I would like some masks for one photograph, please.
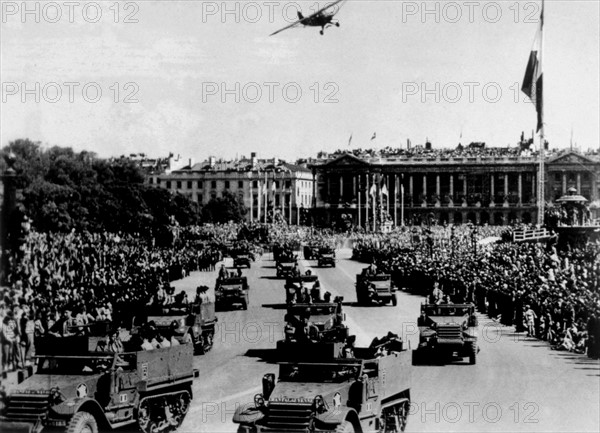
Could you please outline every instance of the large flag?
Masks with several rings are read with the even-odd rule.
[[[544,1],[542,0],[542,6],[540,18],[540,23],[529,58],[521,90],[526,94],[535,106],[537,113],[537,131],[539,132],[542,127],[543,121],[543,82],[542,59],[543,32],[544,16]]]
[[[370,189],[370,194],[371,196],[375,196],[376,192],[376,188],[375,184],[372,184],[371,188]]]
[[[388,190],[385,184],[384,184],[381,189],[381,194],[386,196],[387,198],[388,194]]]

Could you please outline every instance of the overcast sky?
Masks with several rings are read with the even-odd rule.
[[[164,156],[171,152],[200,160],[210,155],[233,157],[256,151],[260,157],[294,158],[347,147],[352,134],[352,147],[406,146],[407,139],[418,145],[428,137],[435,147],[454,147],[459,142],[483,141],[492,146],[515,145],[523,129],[529,136],[536,123],[535,109],[519,90],[538,23],[540,2],[420,2],[348,0],[336,16],[342,26],[326,29],[323,37],[316,28],[293,28],[270,38],[269,34],[291,22],[298,4],[306,16],[326,2],[202,2],[198,1],[78,2],[73,6],[60,2],[27,2],[33,12],[23,16],[22,2],[2,2],[1,55],[2,94],[1,145],[17,138],[29,138],[50,145],[70,146],[108,156],[142,152],[152,156]],[[571,135],[581,149],[599,148],[599,51],[599,1],[545,1],[544,81],[546,135],[552,147],[569,147]]]

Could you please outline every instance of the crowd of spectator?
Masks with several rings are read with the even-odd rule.
[[[18,252],[9,258],[8,288],[0,289],[0,320],[2,324],[2,369],[16,368],[31,363],[35,337],[45,335],[70,335],[69,327],[85,325],[98,321],[108,321],[126,325],[134,313],[144,307],[156,292],[165,288],[169,289],[170,282],[184,277],[193,271],[214,269],[216,262],[221,260],[221,251],[214,247],[196,244],[192,241],[182,240],[172,247],[156,247],[151,240],[130,235],[102,233],[44,233],[30,232]]]
[[[600,247],[598,243],[559,252],[552,244],[497,242],[510,239],[503,227],[462,225],[457,227],[399,228],[387,234],[353,233],[350,239],[344,234],[304,227],[277,226],[244,228],[236,223],[183,228],[178,231],[174,244],[170,247],[156,246],[152,240],[133,235],[104,233],[29,233],[18,251],[9,258],[8,285],[0,290],[0,313],[3,371],[31,364],[35,347],[35,339],[44,335],[71,336],[73,326],[81,328],[96,322],[109,322],[128,327],[135,312],[145,308],[159,292],[172,293],[170,283],[198,270],[213,270],[230,248],[250,250],[255,254],[275,245],[296,250],[302,245],[324,245],[340,248],[352,241],[354,259],[377,263],[379,269],[392,273],[401,286],[414,289],[431,288],[436,284],[456,302],[473,301],[481,311],[504,324],[548,341],[558,350],[585,351],[594,358],[599,355],[600,301]],[[248,238],[248,233],[260,233],[260,239]]]
[[[392,273],[399,286],[429,294],[433,287],[438,287],[455,302],[473,302],[481,312],[507,326],[514,326],[516,332],[527,332],[529,336],[548,341],[553,349],[585,353],[595,359],[600,355],[600,243],[589,243],[582,247],[559,251],[552,242],[542,243],[487,242],[488,239],[499,239],[502,235],[500,227],[473,227],[463,226],[453,229],[440,227],[417,232],[408,230],[385,236],[361,235],[354,238],[354,257],[360,260],[375,262],[380,270]]]
[[[397,158],[401,157],[412,158],[450,158],[503,157],[537,157],[540,152],[536,149],[532,149],[528,146],[487,147],[484,143],[472,143],[465,146],[460,144],[454,148],[433,148],[430,146],[416,146],[408,148],[396,148],[388,146],[378,149],[371,148],[371,149],[356,148],[352,149],[339,149],[327,156],[335,158],[342,155],[348,153],[360,158]],[[559,155],[565,149],[549,149],[545,151],[545,156],[550,157]],[[597,153],[595,151],[585,153],[589,156],[593,156]]]

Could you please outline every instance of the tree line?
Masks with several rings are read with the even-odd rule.
[[[103,231],[133,233],[157,236],[175,226],[197,225],[205,222],[218,223],[230,221],[240,222],[244,217],[246,210],[236,197],[227,193],[220,197],[212,199],[203,207],[181,194],[172,192],[144,183],[144,171],[133,161],[125,158],[103,159],[88,151],[75,152],[72,148],[56,146],[45,148],[39,143],[24,138],[11,142],[0,150],[0,172],[4,172],[7,167],[5,156],[12,152],[16,158],[14,166],[17,173],[18,201],[18,212],[28,217],[36,230],[66,232],[71,230],[97,232]]]

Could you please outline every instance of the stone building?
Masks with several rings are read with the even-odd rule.
[[[314,178],[313,221],[318,225],[330,225],[342,219],[351,219],[353,224],[376,230],[383,224],[420,223],[467,223],[503,225],[512,222],[537,222],[537,208],[538,158],[528,152],[497,152],[492,148],[469,152],[444,151],[400,152],[382,155],[341,153],[310,165]],[[571,150],[551,153],[545,159],[545,199],[548,206],[574,186],[590,203],[597,219],[600,183],[600,159],[597,153],[586,155]]]
[[[205,205],[213,198],[222,197],[226,191],[237,196],[249,211],[247,215],[247,221],[272,221],[273,217],[289,224],[299,224],[303,219],[304,209],[309,210],[313,201],[313,178],[310,170],[305,166],[287,163],[276,159],[258,159],[253,152],[251,157],[225,161],[212,157],[205,161],[187,166],[170,172],[148,176],[147,183],[186,195],[192,200]]]

